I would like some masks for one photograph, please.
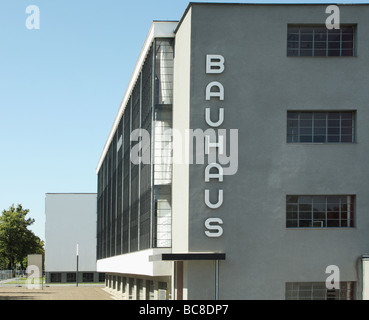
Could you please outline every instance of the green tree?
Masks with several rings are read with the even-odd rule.
[[[2,214],[0,217],[0,262],[7,263],[7,269],[13,269],[17,263],[20,263],[22,268],[24,268],[24,258],[26,258],[28,254],[44,254],[43,241],[27,228],[34,223],[34,219],[28,218],[26,217],[29,212],[29,209],[23,209],[21,203],[15,208],[13,204],[8,210],[3,210]]]

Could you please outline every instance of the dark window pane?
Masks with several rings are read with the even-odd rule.
[[[340,119],[340,113],[338,112],[328,112],[328,118],[329,120]]]
[[[351,120],[353,115],[352,112],[342,112],[341,115],[341,119],[347,119]]]
[[[300,130],[300,134],[303,135],[311,135],[312,133],[312,128],[310,127],[308,128],[301,128]]]
[[[301,112],[300,115],[300,119],[307,120],[311,120],[313,116],[313,113],[309,112]]]
[[[299,196],[299,203],[307,204],[311,204],[313,199],[313,197],[309,196]]]
[[[349,41],[347,42],[342,42],[342,46],[341,44],[342,49],[352,49],[353,47],[353,42],[349,42]]]
[[[309,27],[300,27],[300,33],[303,34],[312,34],[313,32],[313,28]]]
[[[315,30],[314,37],[314,41],[317,42],[321,42],[325,43],[327,35],[326,32],[316,32]]]
[[[312,142],[319,143],[324,143],[325,141],[325,136],[314,136],[314,141]]]
[[[300,126],[303,127],[312,127],[312,120],[300,120]]]
[[[324,112],[315,112],[313,113],[314,117],[314,120],[318,120],[322,121],[323,119],[325,122],[326,117],[326,113]]]
[[[326,50],[316,50],[315,48],[314,52],[314,56],[326,56]]]
[[[287,40],[290,41],[294,41],[298,42],[299,40],[299,33],[288,33]]]
[[[311,220],[300,220],[299,223],[299,227],[311,227],[312,225]]]
[[[325,219],[325,212],[314,212],[313,216],[314,220],[320,220]]]
[[[353,50],[351,49],[342,49],[342,56],[353,56]]]
[[[327,227],[339,227],[339,220],[327,220]]]
[[[340,42],[328,42],[328,49],[337,49],[339,50],[341,45]]]
[[[352,127],[352,120],[342,120],[341,122],[341,126],[344,127]]]
[[[340,41],[341,36],[340,34],[340,30],[338,29],[331,29],[333,30],[328,30],[328,41]]]
[[[312,142],[312,136],[300,136],[300,142]]]
[[[339,136],[328,136],[327,138],[328,142],[333,142],[331,143],[336,142],[340,142]]]
[[[340,50],[334,49],[329,49],[328,52],[328,56],[340,56]]]
[[[287,47],[289,49],[298,49],[299,47],[299,42],[293,42],[289,41]]]
[[[301,49],[300,52],[300,56],[312,56],[312,50],[310,49]]]
[[[312,49],[313,46],[311,40],[310,42],[302,41],[300,43],[300,48],[303,50],[308,49]]]
[[[341,134],[344,135],[352,134],[352,128],[350,127],[346,128],[345,126],[345,128],[341,128]]]
[[[331,135],[338,135],[340,132],[340,128],[329,127],[328,130],[328,134]]]
[[[343,31],[342,36],[342,41],[348,41],[352,42],[353,40],[353,33],[344,33]]]
[[[324,127],[320,128],[322,127],[316,127],[314,122],[314,134],[317,135],[325,135],[326,131],[326,128]]]
[[[343,34],[348,34],[346,33],[350,34],[353,34],[353,27],[351,26],[347,27],[341,27],[341,29]]]
[[[341,138],[341,142],[353,142],[352,135],[342,135]]]
[[[302,42],[308,42],[312,43],[313,39],[313,34],[311,33],[301,33],[300,40]]]

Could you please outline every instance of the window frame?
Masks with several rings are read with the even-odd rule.
[[[345,229],[351,229],[356,227],[356,196],[352,194],[322,195],[295,195],[291,194],[286,196],[286,229],[330,229],[334,228]],[[338,203],[338,211],[333,205]],[[297,197],[297,202],[292,199]],[[341,201],[346,197],[346,202]],[[338,199],[339,202],[332,201]],[[334,225],[335,221],[339,225]],[[308,201],[310,197],[312,201]]]
[[[309,144],[352,144],[356,143],[356,126],[357,110],[287,110],[286,137],[286,143]],[[311,127],[304,123],[301,122],[309,119],[301,118],[302,114],[305,116],[311,114]],[[344,117],[344,114],[347,114],[351,112],[351,118],[349,119]],[[311,129],[311,133],[303,133],[301,129],[306,130]],[[324,141],[316,141],[318,137],[324,137]],[[345,138],[351,137],[351,141],[341,141]],[[332,124],[334,121],[339,121],[339,126]],[[339,118],[333,118],[334,114],[339,114]],[[325,132],[318,133],[318,129],[325,130]],[[343,130],[352,129],[349,134]],[[321,126],[319,122],[325,122],[325,126]],[[338,133],[334,133],[334,129],[338,129]],[[297,114],[297,118],[293,118],[294,114]],[[334,137],[338,138],[338,141],[334,141]],[[312,141],[307,141],[309,136]],[[350,125],[348,125],[348,121],[352,121]],[[306,137],[303,139],[300,137]],[[318,117],[319,114],[321,118]]]
[[[321,24],[287,24],[287,34],[286,53],[287,57],[321,57],[325,58],[330,57],[336,57],[340,58],[345,57],[357,57],[357,47],[356,43],[357,33],[357,24],[340,24],[340,29],[327,29],[325,25]],[[351,42],[351,40],[343,40],[343,36],[348,35],[342,31],[349,28],[352,28],[352,46],[348,48],[343,47],[344,44]],[[301,30],[306,30],[310,28],[312,33],[306,33],[307,35],[312,34],[311,42],[305,37],[304,42],[302,39]],[[337,42],[339,43],[339,55],[333,55],[328,53],[338,50],[328,45],[333,45]],[[340,41],[329,40],[329,36],[333,37],[338,35],[337,32],[339,32]],[[320,50],[316,49],[316,44],[325,42],[324,47]],[[290,46],[297,43],[297,54],[291,54],[294,50]],[[314,32],[319,29],[325,29],[326,33],[316,34]],[[325,36],[325,39],[321,41],[316,40],[316,35]],[[352,55],[342,55],[342,52],[352,50]],[[325,55],[316,55],[316,51],[325,51]],[[311,54],[301,54],[301,50],[309,51],[311,50]],[[298,29],[298,33],[289,32],[294,28]],[[293,35],[298,35],[296,40],[292,41]],[[302,46],[302,42],[306,45],[305,50]]]
[[[356,281],[340,281],[340,289],[328,289],[325,282],[285,282],[285,299],[288,300],[356,300]]]

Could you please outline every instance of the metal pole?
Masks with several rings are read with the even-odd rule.
[[[79,246],[77,243],[76,252],[76,260],[77,258],[76,263],[76,285],[78,288],[78,271],[79,255]]]
[[[216,260],[215,263],[215,300],[219,300],[219,260]]]

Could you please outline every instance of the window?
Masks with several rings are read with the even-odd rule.
[[[350,227],[354,227],[354,203],[355,197],[351,195],[312,196],[289,195],[288,194],[286,202],[286,228],[321,228],[338,227],[343,228]]]
[[[324,26],[288,26],[287,41],[287,56],[354,56],[354,26],[343,26],[339,29],[328,29]]]
[[[76,282],[76,272],[72,272],[74,273],[67,273],[67,282]]]
[[[99,282],[104,282],[105,280],[105,273],[99,273],[98,275],[99,279]]]
[[[329,112],[310,112],[302,111],[304,112],[287,111],[287,142],[292,143],[353,143],[355,140],[355,111]]]
[[[93,273],[83,273],[83,277],[82,282],[93,282]],[[114,282],[115,284],[115,281]]]
[[[61,282],[61,273],[51,273],[51,277],[50,282],[55,283],[57,282]]]
[[[292,282],[286,283],[285,292],[285,296],[286,300],[354,300],[354,294],[355,282],[340,282],[340,289],[327,289],[325,282],[305,282],[297,283]]]

